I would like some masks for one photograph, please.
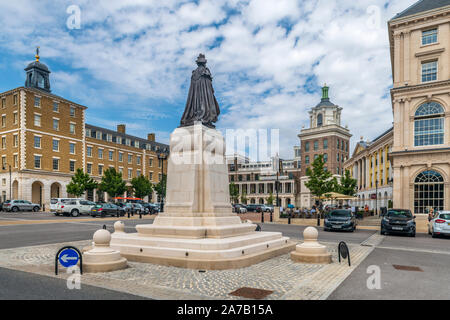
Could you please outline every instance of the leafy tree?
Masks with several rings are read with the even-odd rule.
[[[246,192],[244,190],[241,195],[241,200],[242,204],[246,204],[247,202]]]
[[[324,169],[323,155],[319,155],[312,164],[312,169],[307,167],[306,174],[310,179],[306,182],[305,181],[305,186],[310,190],[311,194],[319,198],[321,198],[324,194],[335,191],[337,183],[336,179],[332,179],[332,173]]]
[[[350,175],[350,171],[346,169],[344,176],[342,176],[340,182],[337,186],[337,192],[350,196],[354,196],[356,193],[357,184],[357,180],[352,178]]]
[[[230,197],[233,203],[238,203],[239,199],[239,187],[237,185],[232,182],[229,185],[229,189]]]
[[[80,168],[79,167],[76,171],[75,175],[71,177],[71,182],[67,185],[66,190],[68,194],[71,194],[77,197],[81,196],[87,191],[93,190],[98,187],[98,183]]]
[[[267,204],[269,205],[273,205],[274,199],[274,197],[271,191],[269,194],[269,197],[267,199]]]
[[[166,190],[167,176],[164,174],[162,174],[162,177],[160,181],[153,187],[157,194],[160,198],[165,198],[166,194]]]
[[[142,198],[152,193],[153,187],[152,189],[152,184],[148,178],[143,175],[138,176],[140,177],[136,177],[132,179],[131,184],[133,189],[134,195],[138,198]]]
[[[107,193],[111,197],[117,197],[123,194],[127,190],[126,183],[122,177],[122,173],[116,171],[115,168],[109,168],[105,170],[100,184],[99,185],[99,189]]]

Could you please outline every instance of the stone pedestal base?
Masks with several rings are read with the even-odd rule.
[[[332,262],[331,254],[327,250],[326,246],[322,245],[317,241],[318,233],[317,229],[313,227],[309,227],[304,230],[304,243],[296,246],[296,250],[291,253],[291,259],[295,262],[305,263],[320,264],[328,264]]]

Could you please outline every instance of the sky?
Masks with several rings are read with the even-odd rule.
[[[392,86],[387,21],[413,4],[415,0],[384,1],[380,0],[201,0],[195,1],[155,0],[18,0],[10,1],[2,0],[0,6],[0,93],[24,85],[25,80],[24,68],[34,59],[36,47],[40,46],[41,61],[50,68],[52,93],[88,107],[86,123],[113,129],[120,123],[126,124],[128,133],[142,137],[153,131],[158,142],[168,143],[170,134],[178,125],[184,110],[192,72],[196,67],[195,60],[199,53],[205,53],[213,78],[213,85],[221,110],[217,128],[225,133],[227,129],[248,129],[279,130],[280,156],[293,159],[293,147],[299,144],[298,134],[303,126],[309,127],[309,110],[320,102],[322,86],[326,83],[330,88],[330,100],[342,108],[342,126],[347,125],[353,135],[352,146],[363,136],[365,140],[373,139],[392,126],[392,113],[389,90]]]

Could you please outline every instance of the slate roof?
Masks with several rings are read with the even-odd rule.
[[[405,10],[400,13],[397,14],[392,20],[405,17],[423,12],[443,7],[450,5],[450,0],[422,0],[417,2]]]

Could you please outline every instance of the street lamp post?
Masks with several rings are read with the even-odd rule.
[[[163,188],[161,198],[161,212],[164,212],[164,204],[165,186],[166,188],[164,181],[164,160],[166,159],[166,155],[162,153],[158,155],[158,158],[161,162],[162,171],[161,178]]]
[[[11,165],[5,163],[3,166],[3,170],[6,170],[6,166],[10,167],[9,168],[9,185],[10,187],[9,200],[12,200],[12,170]]]
[[[375,216],[378,216],[378,180],[375,181],[376,187],[376,192],[375,199],[376,201]]]

